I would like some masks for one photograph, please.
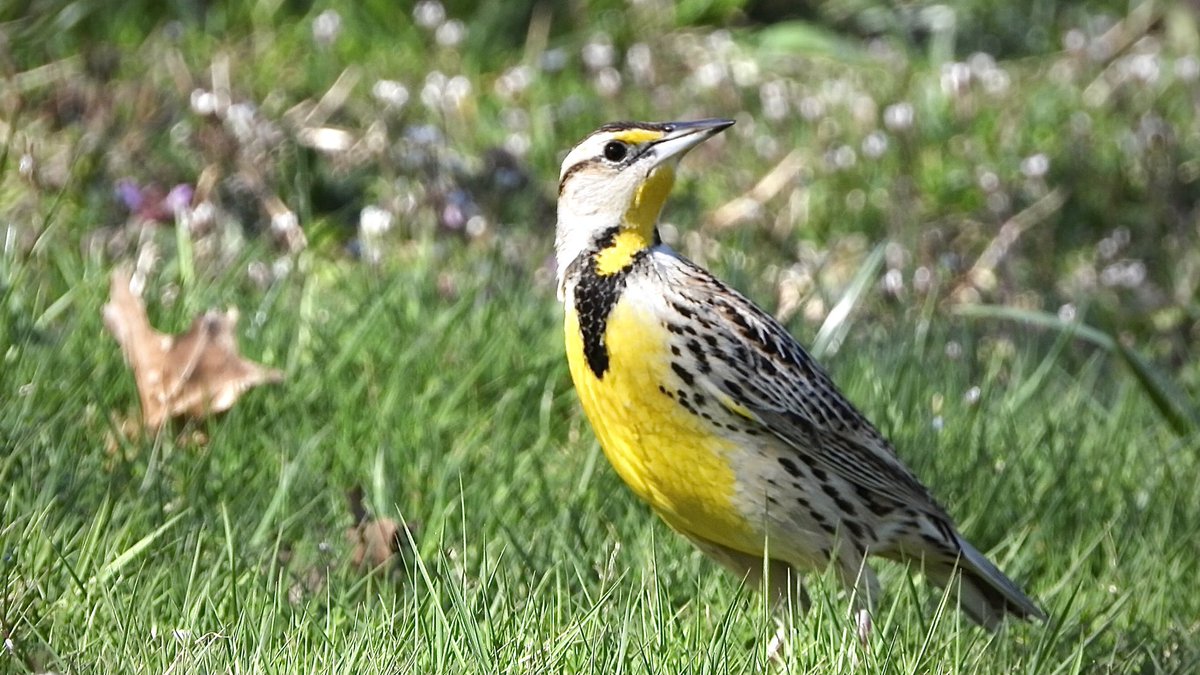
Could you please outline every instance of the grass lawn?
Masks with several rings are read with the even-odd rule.
[[[440,255],[422,246],[403,265],[366,271],[348,266],[298,278],[266,295],[219,285],[194,287],[173,308],[150,312],[165,326],[182,330],[186,306],[222,300],[241,303],[247,318],[242,338],[253,356],[287,368],[285,385],[253,391],[227,415],[202,426],[207,442],[165,433],[154,439],[123,439],[112,417],[137,413],[133,382],[99,319],[108,281],[103,268],[63,251],[53,272],[6,260],[3,300],[29,319],[4,326],[2,437],[4,621],[12,646],[3,657],[13,671],[491,672],[752,671],[762,667],[765,639],[775,630],[759,599],[690,549],[629,495],[605,462],[574,401],[559,344],[559,314],[552,293],[484,255]],[[960,519],[966,533],[1043,602],[1053,618],[1047,625],[1012,625],[994,637],[967,625],[910,571],[884,564],[885,597],[870,652],[859,650],[835,584],[818,581],[813,612],[791,618],[796,671],[850,671],[863,662],[879,672],[1041,672],[1185,670],[1200,657],[1195,645],[1200,598],[1186,589],[1196,573],[1200,503],[1195,446],[1179,442],[1136,386],[1101,358],[1076,360],[1063,351],[1010,348],[941,316],[924,340],[910,330],[886,336],[860,325],[832,362],[835,374]],[[400,570],[362,574],[351,565],[344,530],[353,524],[344,492],[361,484],[373,513],[413,522],[413,550]],[[439,293],[438,270],[462,272],[456,294]],[[945,356],[950,339],[962,348],[956,360]]]
[[[457,52],[408,22],[391,44],[365,18],[342,6],[344,38],[327,48],[313,48],[313,12],[283,19],[258,2],[242,35],[172,25],[132,39],[114,17],[107,40],[124,61],[101,87],[96,52],[37,71],[29,42],[9,96],[1,94],[0,229],[0,672],[468,673],[473,672],[762,672],[775,622],[758,595],[706,560],[638,503],[607,464],[574,398],[561,345],[561,314],[546,265],[553,237],[550,205],[559,156],[581,133],[607,119],[746,110],[727,143],[689,158],[666,216],[678,245],[787,318],[789,327],[809,345],[838,297],[857,298],[841,343],[823,358],[835,378],[959,521],[962,531],[1049,612],[1047,624],[1010,624],[994,636],[970,625],[914,570],[879,561],[884,594],[868,649],[855,638],[846,596],[828,574],[811,580],[812,610],[783,617],[791,630],[787,672],[1151,673],[1200,670],[1200,441],[1179,395],[1176,420],[1114,353],[1075,337],[965,316],[961,307],[984,302],[1055,309],[1080,259],[1081,227],[1113,198],[1129,211],[1145,200],[1164,232],[1135,231],[1127,251],[1160,251],[1143,274],[1177,298],[1141,313],[1139,289],[1097,288],[1091,307],[1176,377],[1186,392],[1198,388],[1186,325],[1200,315],[1185,283],[1196,260],[1183,210],[1157,200],[1154,168],[1109,153],[1104,131],[1156,111],[1194,132],[1193,85],[1172,81],[1151,104],[1134,98],[1094,116],[1097,150],[1074,165],[1060,159],[1079,139],[1056,138],[1096,74],[1049,86],[1039,65],[1011,64],[1014,103],[938,99],[940,66],[913,50],[903,72],[857,61],[866,51],[829,64],[840,43],[818,49],[815,75],[880,93],[876,127],[888,97],[908,97],[924,120],[912,134],[893,130],[881,160],[838,170],[840,138],[870,136],[846,109],[806,126],[770,116],[770,88],[694,90],[662,73],[628,94],[603,96],[605,70],[550,69],[520,94],[505,93],[534,44],[545,55],[598,39],[584,28],[529,36],[494,64],[468,39]],[[284,371],[284,383],[251,390],[225,415],[147,435],[132,431],[139,412],[134,380],[100,317],[113,267],[140,260],[149,315],[156,328],[177,334],[207,307],[239,307],[239,341],[248,357]],[[185,222],[136,227],[111,196],[116,178],[202,185],[206,167],[219,167],[216,230],[193,232]],[[1060,205],[1059,228],[993,271],[1000,281],[959,294],[950,255],[979,255],[1000,226],[1048,199]],[[769,217],[699,228],[782,161],[793,143],[807,150],[795,193],[764,198],[766,213],[790,217],[784,230]],[[371,516],[408,523],[398,561],[376,570],[352,565],[355,487]],[[250,153],[262,139],[195,111],[231,68],[234,98],[256,101],[254,119],[274,120],[285,140]],[[306,146],[302,123],[342,77],[353,79],[342,102],[325,99],[322,127],[385,140],[368,160]],[[295,212],[309,240],[303,251],[284,254],[257,212],[269,192]],[[869,252],[880,241],[892,242],[885,265],[907,280],[934,269],[932,290],[889,295]],[[371,83],[384,76],[406,81],[413,100],[395,118],[380,114]],[[508,147],[526,181],[508,192],[479,186],[479,177],[499,173],[491,144]],[[599,12],[592,19],[622,45],[651,35],[656,26]],[[773,78],[801,77],[753,35],[735,37]],[[645,48],[666,71],[687,61],[691,31]],[[1034,141],[1081,175],[1020,173]],[[360,207],[382,203],[397,223],[373,243],[357,224]],[[986,163],[1012,203],[999,213],[972,186]],[[444,94],[458,71],[473,88],[458,103],[416,102],[431,86]],[[787,274],[815,257],[823,262],[798,292]],[[1187,167],[1200,134],[1179,132],[1176,160]],[[484,235],[450,217],[452,206],[483,218]],[[247,217],[229,177],[252,177]],[[638,79],[637,58],[620,70],[627,84]],[[1188,199],[1191,182],[1162,191]]]

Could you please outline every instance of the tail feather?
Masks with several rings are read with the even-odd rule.
[[[962,538],[957,537],[961,552],[957,564],[927,566],[926,573],[935,584],[944,587],[953,581],[955,571],[960,572],[958,594],[960,607],[967,616],[980,625],[990,630],[995,630],[1007,614],[1024,619],[1046,620],[1046,615],[1028,596],[981,553]]]

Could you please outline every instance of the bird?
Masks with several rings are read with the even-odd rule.
[[[627,486],[671,527],[723,567],[768,592],[775,607],[797,597],[802,608],[809,602],[802,583],[805,573],[830,569],[851,594],[851,608],[861,640],[867,642],[881,586],[867,559],[872,556],[918,564],[932,584],[950,588],[959,608],[974,622],[994,631],[1007,616],[1045,621],[1046,613],[959,532],[953,519],[899,457],[890,441],[842,394],[829,375],[777,320],[746,297],[662,242],[657,219],[672,188],[680,159],[691,149],[733,125],[732,119],[706,119],[667,123],[619,122],[604,124],[570,148],[559,175],[555,245],[558,299],[563,303],[567,365],[582,408],[610,464]]]

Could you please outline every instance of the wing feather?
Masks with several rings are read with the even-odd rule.
[[[780,323],[744,296],[685,259],[674,257],[685,276],[680,292],[704,330],[712,371],[698,375],[708,390],[715,391],[731,412],[745,418],[748,411],[766,432],[778,437],[809,463],[837,475],[871,493],[875,499],[923,508],[941,516],[945,512],[895,453],[894,448],[842,394],[825,371]]]

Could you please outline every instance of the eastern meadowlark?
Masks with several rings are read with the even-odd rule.
[[[866,561],[868,554],[919,562],[930,581],[943,586],[959,580],[952,588],[962,610],[977,623],[993,629],[1007,613],[1024,618],[1045,618],[1043,612],[1009,579],[957,532],[953,520],[895,454],[894,448],[840,392],[827,374],[779,323],[752,302],[661,242],[656,220],[672,186],[678,161],[687,151],[733,124],[729,119],[670,123],[611,123],[582,139],[566,156],[560,174],[556,237],[559,295],[565,306],[565,338],[569,367],[581,404],[612,466],[633,491],[667,523],[718,562],[757,585],[766,577],[776,601],[807,571],[831,568],[853,592],[860,634],[869,632],[871,605],[879,595],[878,580]]]

